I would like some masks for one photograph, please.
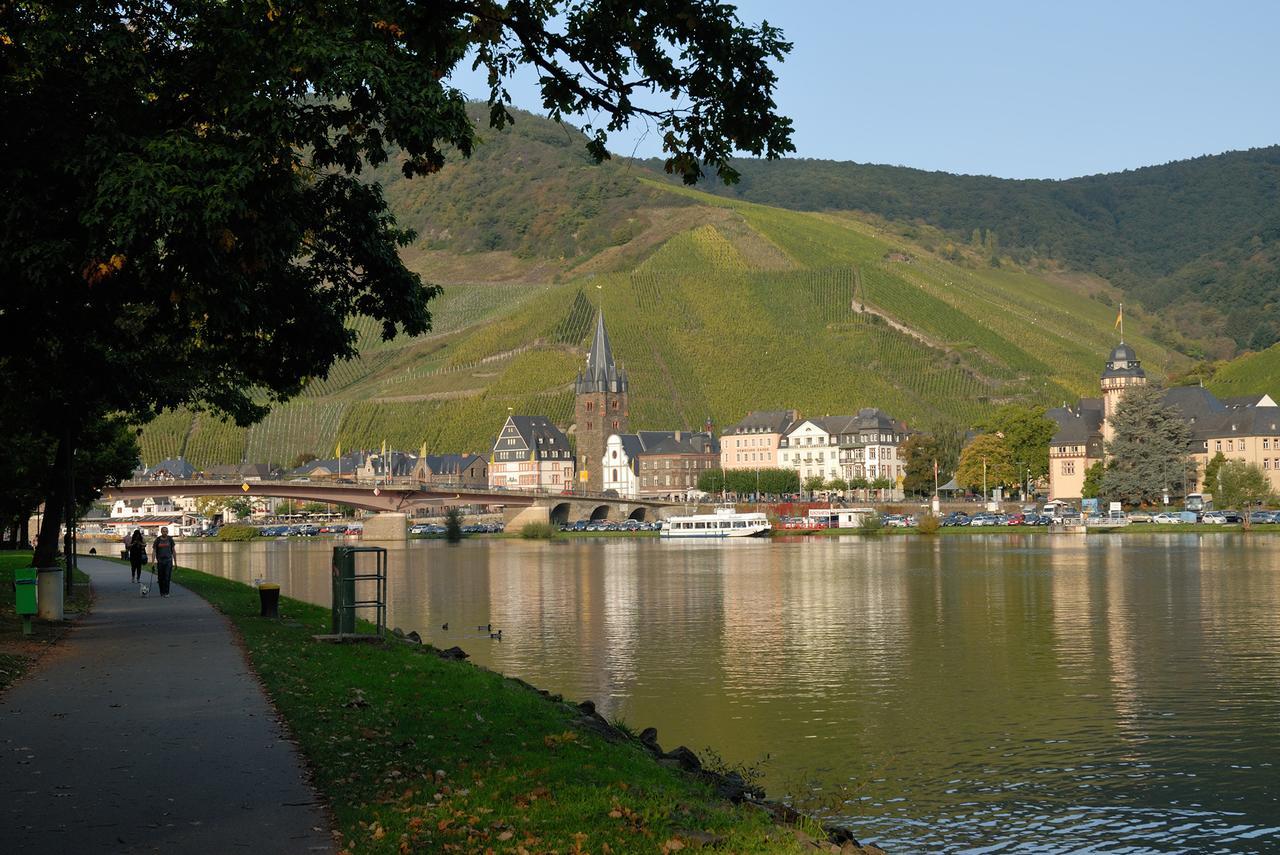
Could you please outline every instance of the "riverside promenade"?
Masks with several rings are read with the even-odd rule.
[[[333,851],[329,821],[307,781],[298,753],[287,740],[224,618],[200,598],[175,584],[170,598],[161,599],[155,587],[145,600],[130,580],[127,566],[82,557],[80,567],[93,578],[94,609],[35,670],[0,698],[0,846],[11,852],[72,853],[210,852],[300,853]]]

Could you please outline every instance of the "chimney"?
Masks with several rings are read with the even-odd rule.
[[[677,430],[674,435],[675,441],[678,445],[682,441],[683,431]]]

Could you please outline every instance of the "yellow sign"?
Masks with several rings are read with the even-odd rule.
[[[582,470],[579,476],[579,480],[584,483],[589,480],[589,474],[587,470]]]
[[[250,486],[247,482],[243,482],[241,486],[242,491],[246,493],[250,491]]]

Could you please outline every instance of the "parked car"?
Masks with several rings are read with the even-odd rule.
[[[1227,521],[1223,512],[1217,511],[1207,511],[1200,517],[1200,522],[1206,524],[1225,524]]]
[[[972,518],[969,524],[974,527],[983,526],[996,526],[1005,524],[1005,518],[1001,515],[985,512],[976,515]]]
[[[1239,524],[1243,523],[1244,518],[1241,512],[1233,510],[1226,510],[1220,512],[1224,518],[1224,522],[1228,524]]]
[[[967,526],[971,524],[970,516],[963,512],[954,511],[947,514],[941,521],[941,526]]]
[[[1277,522],[1277,513],[1267,510],[1255,510],[1250,513],[1249,520],[1251,524],[1269,524]]]
[[[1010,526],[1026,525],[1026,513],[1015,513],[1008,516],[1006,524]]]
[[[1149,512],[1139,510],[1131,512],[1128,516],[1130,523],[1149,523],[1153,521],[1153,514]]]
[[[1153,518],[1153,522],[1160,524],[1182,524],[1183,521],[1179,513],[1162,512],[1157,514]]]

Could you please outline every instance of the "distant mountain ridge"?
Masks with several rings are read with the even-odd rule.
[[[1173,324],[1196,338],[1225,337],[1237,348],[1264,349],[1280,339],[1280,145],[1065,180],[1028,180],[959,175],[908,168],[823,160],[735,161],[742,182],[729,187],[709,182],[699,188],[718,195],[798,210],[856,210],[903,222],[920,221],[944,230],[956,241],[971,241],[974,230],[994,232],[998,250],[1025,264],[1037,259],[1057,259],[1076,269],[1104,276],[1152,310],[1162,310]],[[1228,356],[1226,341],[1208,344],[1213,355]]]

